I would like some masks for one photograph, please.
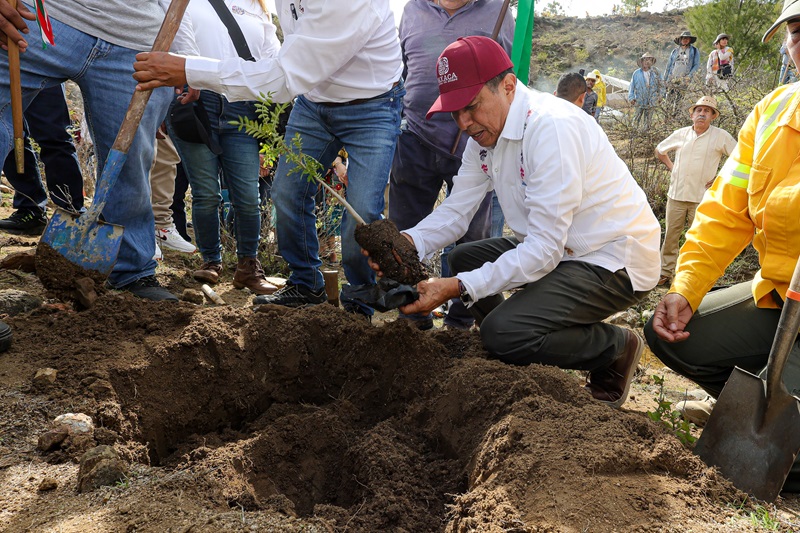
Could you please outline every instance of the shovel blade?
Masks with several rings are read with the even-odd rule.
[[[56,209],[40,240],[48,244],[71,263],[86,270],[93,270],[105,276],[109,275],[116,261],[119,251],[124,227],[100,221],[96,218],[87,216],[88,212],[81,215],[74,214],[62,209]]]
[[[790,395],[783,393],[774,397],[772,403],[768,406],[765,382],[756,376],[736,367],[725,386],[693,451],[708,465],[718,467],[721,473],[738,488],[761,500],[772,502],[778,496],[800,448],[800,402]]]

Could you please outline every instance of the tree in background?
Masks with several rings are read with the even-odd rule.
[[[631,14],[638,14],[642,10],[646,8],[650,5],[650,0],[621,0],[621,13],[630,15]]]
[[[778,52],[775,43],[761,44],[761,37],[778,16],[782,4],[782,0],[713,0],[706,3],[702,3],[688,9],[684,15],[690,30],[698,37],[700,48],[706,57],[713,48],[712,43],[718,34],[725,33],[731,35],[730,46],[735,50],[736,69],[756,65],[765,60],[767,65],[774,64],[778,69]]]
[[[563,6],[557,0],[553,0],[546,4],[542,13],[542,16],[548,17],[561,16],[565,16],[565,12]]]

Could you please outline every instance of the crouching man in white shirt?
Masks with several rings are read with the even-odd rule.
[[[645,342],[633,332],[601,321],[641,300],[656,284],[659,274],[659,225],[643,193],[595,120],[573,104],[548,94],[531,91],[516,79],[506,52],[491,39],[475,36],[460,39],[446,48],[438,60],[439,97],[428,113],[450,112],[460,128],[470,136],[452,193],[434,212],[404,234],[414,243],[421,259],[462,236],[486,193],[494,189],[515,237],[490,239],[458,245],[448,258],[455,277],[419,282],[419,300],[400,309],[405,313],[426,313],[453,297],[460,297],[475,315],[486,350],[504,362],[521,365],[537,363],[590,371],[586,388],[597,399],[618,408],[624,402]],[[503,291],[520,288],[504,300]]]

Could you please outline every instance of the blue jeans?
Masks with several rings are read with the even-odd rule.
[[[46,169],[47,188],[54,203],[60,207],[77,212],[83,211],[83,181],[76,151],[72,137],[68,130],[72,123],[66,101],[63,87],[59,85],[43,89],[25,110],[25,147],[24,174],[17,174],[14,156],[9,154],[2,169],[15,192],[13,202],[14,209],[44,212],[48,201],[47,192],[42,181],[36,156],[30,144],[31,136],[41,148],[39,156]]]
[[[35,41],[26,51],[21,62],[21,77],[23,105],[26,109],[43,88],[59,85],[68,79],[75,81],[81,89],[87,120],[99,162],[105,162],[126,113],[127,103],[135,90],[136,82],[132,77],[134,57],[138,51],[118,46],[79,31],[52,18],[53,32],[59,36],[59,45],[44,50]],[[124,232],[117,260],[108,281],[114,287],[120,287],[155,273],[156,262],[152,259],[155,251],[154,222],[150,198],[149,172],[153,159],[153,151],[156,129],[165,115],[172,88],[160,88],[153,92],[116,183],[111,191],[102,214],[106,221],[124,226]],[[8,76],[0,76],[0,155],[4,159],[12,149],[13,131]],[[8,66],[7,54],[0,54],[0,71],[7,72]],[[31,36],[40,35],[37,23],[28,21]],[[98,165],[98,179],[102,169]]]
[[[365,102],[350,105],[330,106],[311,102],[301,96],[297,98],[287,126],[286,138],[291,139],[298,133],[302,141],[302,151],[320,162],[325,169],[329,167],[343,146],[349,155],[347,199],[367,223],[381,218],[384,207],[384,192],[388,179],[399,130],[404,90],[402,82],[385,93]],[[291,267],[290,283],[303,285],[315,291],[323,288],[324,282],[320,271],[319,246],[314,209],[318,184],[299,172],[292,172],[296,166],[281,156],[272,189],[277,218],[276,223],[279,252]],[[342,264],[346,278],[352,286],[375,285],[375,273],[369,266],[354,238],[355,220],[345,211],[342,220]],[[356,303],[348,297],[349,286],[344,286],[340,298],[346,308],[372,314],[372,310]]]
[[[212,137],[222,147],[222,154],[216,155],[205,144],[187,142],[178,138],[168,125],[170,134],[183,163],[192,190],[192,217],[197,245],[205,262],[221,262],[220,222],[219,209],[222,201],[220,171],[224,174],[230,200],[235,216],[233,220],[238,257],[256,257],[260,238],[259,181],[259,144],[256,138],[230,124],[241,116],[256,120],[255,104],[251,101],[229,102],[222,96],[211,91],[201,91],[200,99],[210,120]],[[176,101],[173,105],[183,105]]]

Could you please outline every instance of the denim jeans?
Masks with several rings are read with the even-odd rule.
[[[329,167],[343,146],[349,155],[347,199],[367,223],[381,218],[384,205],[384,190],[387,184],[400,124],[404,86],[400,83],[387,92],[367,101],[350,105],[332,106],[311,102],[301,96],[297,98],[287,126],[286,138],[291,139],[298,133],[302,141],[302,152],[318,160],[325,168]],[[316,290],[323,289],[324,283],[320,269],[319,246],[314,209],[318,184],[299,172],[291,172],[296,166],[281,156],[272,189],[277,218],[276,224],[279,251],[292,270],[290,282]],[[342,220],[342,265],[346,278],[351,285],[358,286],[375,284],[375,275],[354,239],[355,220],[345,211]],[[347,296],[349,287],[344,286],[341,299],[346,309],[358,306],[360,311],[371,315],[372,310],[356,303]]]
[[[40,147],[39,157],[45,167],[48,191],[54,203],[60,207],[79,212],[83,211],[83,181],[76,151],[72,137],[68,130],[72,123],[70,118],[63,87],[59,85],[43,89],[25,110],[25,147],[24,174],[17,174],[14,156],[9,154],[2,169],[15,192],[13,200],[14,209],[45,212],[48,196],[41,178],[36,157],[30,143],[31,136]]]
[[[53,33],[59,37],[59,45],[45,49],[35,42],[29,46],[21,62],[21,78],[23,105],[26,109],[42,89],[58,85],[70,78],[81,88],[87,120],[99,162],[105,162],[125,116],[128,102],[135,90],[136,82],[132,77],[134,57],[138,51],[118,46],[79,31],[52,18]],[[105,221],[125,227],[117,260],[108,281],[114,287],[121,287],[155,272],[156,262],[152,259],[155,251],[154,222],[151,205],[148,175],[152,162],[156,129],[165,115],[172,88],[160,88],[153,92],[119,175],[102,213]],[[9,80],[7,76],[0,76],[0,154],[4,159],[11,150],[13,141]],[[0,54],[0,71],[7,72],[8,66],[7,54]],[[36,22],[27,21],[31,36],[40,35]],[[98,164],[98,178],[102,169]]]
[[[205,262],[221,262],[221,242],[219,209],[222,201],[220,171],[223,173],[232,207],[235,214],[233,221],[238,257],[256,257],[260,238],[259,184],[259,143],[256,138],[230,124],[241,116],[256,120],[255,103],[251,101],[229,102],[222,96],[211,91],[201,91],[200,99],[210,120],[211,128],[210,134],[222,148],[222,153],[216,156],[206,144],[186,142],[178,138],[168,125],[170,134],[181,158],[192,190],[192,217],[197,245]],[[183,105],[176,101],[173,105]]]

